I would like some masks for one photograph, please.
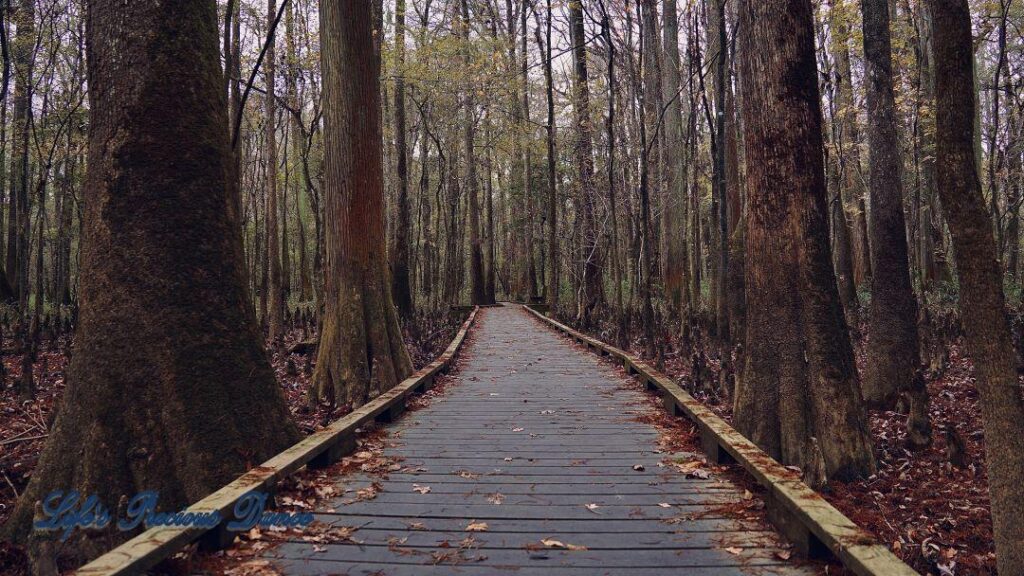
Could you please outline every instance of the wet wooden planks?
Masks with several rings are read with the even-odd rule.
[[[317,545],[296,539],[273,550],[274,565],[288,574],[506,574],[628,574],[632,575],[691,574],[814,574],[812,569],[781,560],[777,535],[756,523],[732,518],[720,509],[743,498],[743,490],[720,478],[690,479],[659,464],[668,458],[687,458],[691,455],[659,453],[657,430],[634,419],[645,409],[644,400],[617,373],[539,324],[518,306],[481,310],[474,333],[475,337],[450,393],[393,424],[386,454],[402,458],[403,471],[383,479],[362,475],[338,479],[348,495],[378,480],[383,488],[375,499],[356,501],[342,496],[319,511],[316,519],[334,526],[358,527],[353,543]],[[555,540],[576,550],[547,547],[541,540]],[[486,525],[486,531],[466,531],[469,524]]]

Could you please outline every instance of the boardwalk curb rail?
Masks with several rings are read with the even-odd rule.
[[[326,466],[351,452],[355,446],[355,430],[360,426],[375,419],[388,420],[400,413],[408,396],[428,390],[433,387],[435,376],[448,368],[456,356],[478,312],[478,308],[474,307],[449,346],[439,357],[388,391],[323,429],[312,434],[258,466],[243,474],[230,483],[188,507],[188,512],[209,512],[215,510],[227,515],[240,497],[254,490],[271,490],[275,484],[305,466]],[[81,576],[97,576],[134,575],[144,572],[186,545],[198,539],[207,549],[230,545],[233,535],[225,531],[223,522],[215,529],[163,527],[149,529],[83,566],[75,573]]]
[[[640,375],[649,390],[661,391],[667,409],[675,415],[685,416],[697,426],[700,432],[702,446],[710,461],[717,463],[739,463],[766,491],[766,501],[769,519],[803,554],[813,557],[831,552],[847,568],[859,576],[910,576],[919,574],[898,558],[885,546],[855,524],[802,481],[796,473],[786,468],[765,453],[669,378],[623,350],[589,337],[525,305],[531,314],[590,349],[619,360],[628,373]]]

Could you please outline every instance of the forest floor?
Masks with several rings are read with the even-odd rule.
[[[942,576],[996,574],[996,568],[984,451],[984,435],[973,366],[961,339],[948,346],[949,362],[944,372],[927,374],[934,441],[926,449],[911,451],[905,447],[907,415],[892,411],[869,411],[869,417],[879,471],[867,479],[850,483],[831,481],[823,496],[860,526],[871,532],[900,558],[923,574]],[[716,394],[721,369],[720,362],[706,353],[701,364],[703,384],[695,386],[693,376],[695,362],[680,352],[682,348],[678,338],[666,338],[661,370],[685,386],[695,397],[731,423],[733,405]],[[962,467],[953,466],[947,454],[947,430],[955,430],[964,446]],[[648,357],[639,339],[628,343],[631,354]],[[859,372],[864,373],[866,360],[862,341],[856,349]],[[590,330],[591,334],[605,341],[612,341],[610,330],[598,331]]]
[[[61,336],[54,341],[44,340],[33,368],[36,390],[33,400],[20,400],[11,385],[20,378],[22,371],[22,355],[11,352],[11,341],[0,342],[0,356],[6,376],[0,388],[0,527],[4,524],[12,511],[17,498],[27,486],[53,421],[54,411],[64,390],[71,336]],[[306,397],[315,361],[315,354],[288,353],[292,346],[316,336],[315,329],[300,326],[290,329],[280,343],[268,343],[274,369],[294,419],[304,434],[310,434],[351,410],[349,406],[330,407],[321,404],[310,409]],[[428,364],[448,346],[463,319],[444,314],[418,317],[415,330],[405,329],[406,343],[416,368]],[[29,574],[27,560],[23,549],[0,541],[0,575],[16,576]]]

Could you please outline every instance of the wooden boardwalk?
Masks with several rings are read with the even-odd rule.
[[[348,492],[316,513],[318,520],[335,526],[358,527],[352,543],[316,544],[296,539],[276,547],[268,556],[286,574],[481,575],[664,575],[813,574],[816,570],[780,560],[777,535],[751,522],[729,518],[721,505],[742,501],[743,490],[720,478],[690,479],[673,468],[658,465],[667,459],[692,456],[657,452],[658,430],[633,418],[649,409],[639,391],[625,384],[621,374],[542,325],[517,306],[482,310],[461,366],[445,395],[390,425],[387,455],[401,458],[402,470],[383,479],[368,475],[342,476],[337,483]],[[351,502],[353,492],[377,480],[381,489],[375,498]],[[470,525],[487,530],[466,531]]]

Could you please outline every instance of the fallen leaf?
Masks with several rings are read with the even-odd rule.
[[[782,560],[789,560],[792,555],[791,551],[787,550],[780,550],[775,553],[776,557]]]
[[[524,428],[520,427],[516,427],[511,430],[514,432],[520,432],[524,431]]]
[[[485,522],[471,522],[465,529],[465,531],[472,532],[479,532],[488,530],[488,524]]]
[[[542,539],[541,542],[545,547],[563,549],[575,551],[587,550],[586,546],[577,545],[564,543],[558,540],[552,539]]]
[[[426,494],[430,492],[431,488],[428,486],[423,486],[416,484],[413,485],[413,490],[418,493],[421,494]]]
[[[703,469],[698,469],[691,473],[687,474],[687,478],[710,479],[710,473]]]
[[[636,464],[631,468],[635,471],[644,471],[645,469],[645,467],[641,464]]]
[[[500,492],[496,492],[496,493],[489,495],[487,499],[491,503],[497,505],[501,505],[505,497]]]
[[[585,504],[585,506],[589,511],[597,513],[596,511],[599,507],[599,505],[595,503],[587,503],[589,504]]]
[[[742,548],[734,547],[728,547],[724,549],[730,553],[734,555],[738,555],[742,553]]]
[[[665,502],[662,502],[658,504],[659,507],[666,508],[670,508],[673,506],[669,503]]]

